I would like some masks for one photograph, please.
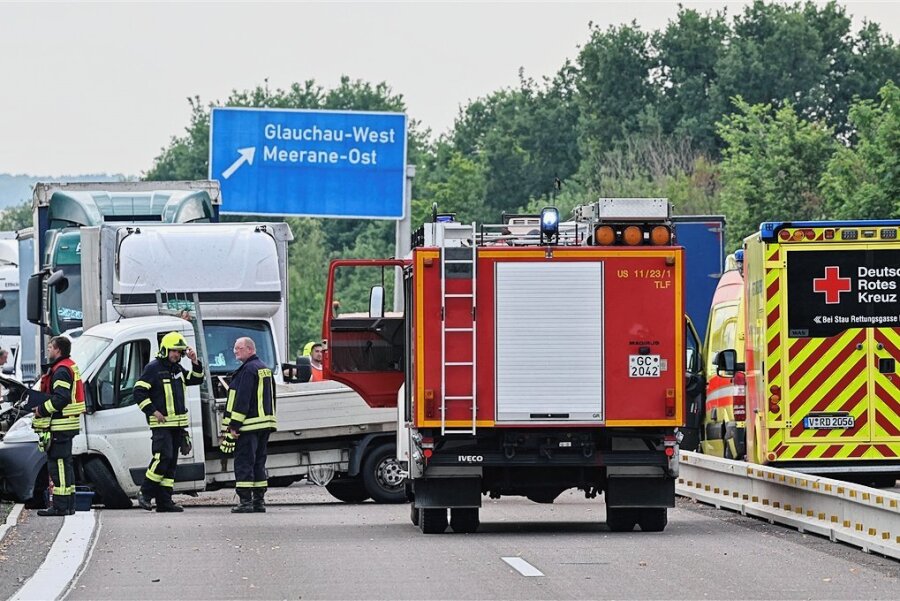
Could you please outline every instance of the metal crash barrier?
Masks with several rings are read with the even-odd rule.
[[[680,455],[680,472],[676,487],[676,494],[709,504],[796,528],[801,532],[814,533],[861,548],[864,552],[872,552],[900,560],[900,494],[817,476],[682,451]]]

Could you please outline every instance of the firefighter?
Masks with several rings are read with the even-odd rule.
[[[233,350],[235,357],[243,363],[234,373],[230,382],[225,413],[222,424],[223,438],[220,448],[224,453],[234,453],[234,469],[239,503],[230,510],[234,513],[266,512],[264,496],[267,489],[267,474],[266,470],[267,444],[270,433],[276,429],[274,380],[271,369],[262,362],[257,355],[254,341],[248,337],[242,337],[235,342]]]
[[[48,367],[40,380],[40,390],[27,392],[27,408],[34,408],[33,427],[39,437],[39,448],[47,453],[48,471],[53,484],[53,503],[51,507],[37,512],[39,516],[61,516],[75,514],[75,499],[74,472],[72,456],[72,440],[80,432],[80,416],[85,410],[83,385],[78,368],[70,357],[71,341],[62,335],[50,339],[47,348]]]
[[[190,453],[191,443],[189,432],[189,420],[186,402],[187,386],[200,384],[203,380],[203,366],[199,363],[195,350],[189,347],[181,333],[172,331],[162,337],[158,356],[146,366],[134,389],[134,401],[145,414],[152,434],[152,457],[138,496],[139,506],[148,511],[152,510],[151,499],[156,498],[156,512],[180,512],[184,509],[172,501],[172,494],[179,450],[185,455]],[[185,354],[190,359],[192,366],[190,373],[179,364]]]

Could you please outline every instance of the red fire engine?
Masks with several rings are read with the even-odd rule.
[[[407,467],[412,521],[426,533],[442,533],[449,526],[458,533],[477,530],[482,496],[522,495],[538,503],[550,503],[565,490],[578,487],[590,499],[604,493],[607,526],[616,531],[665,529],[667,508],[673,506],[678,462],[678,427],[685,423],[686,362],[697,355],[686,353],[682,248],[673,243],[669,203],[664,199],[603,199],[576,209],[574,221],[560,224],[556,209],[545,209],[532,228],[522,221],[495,226],[458,223],[450,216],[436,215],[418,231],[410,258],[381,261],[334,261],[330,270],[326,307],[332,307],[335,280],[340,269],[364,267],[402,271],[404,311],[384,313],[385,286],[373,286],[369,315],[325,316],[324,331],[328,344],[325,361],[326,377],[347,383],[374,407],[398,407],[398,456]]]

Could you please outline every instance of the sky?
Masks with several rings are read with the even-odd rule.
[[[225,99],[232,89],[248,89],[267,80],[274,89],[311,78],[328,89],[338,84],[341,75],[373,82],[385,81],[406,99],[408,115],[438,135],[451,127],[461,105],[499,89],[517,85],[520,67],[528,77],[552,76],[589,36],[589,21],[604,27],[636,20],[646,30],[660,28],[677,13],[677,3],[656,1],[555,3],[441,3],[424,1],[401,3],[219,3],[8,3],[0,0],[0,173],[58,176],[82,173],[142,174],[174,135],[181,135],[190,120],[187,98],[197,95],[205,102]],[[877,22],[897,40],[900,35],[900,0],[845,2],[857,28],[862,18]],[[740,12],[744,2],[685,2],[685,6],[705,11],[726,8],[731,16]]]

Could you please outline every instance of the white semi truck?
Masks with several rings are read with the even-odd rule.
[[[133,404],[133,387],[144,366],[156,355],[161,335],[178,330],[198,349],[208,378],[203,386],[189,388],[188,401],[194,452],[180,459],[176,477],[176,491],[193,492],[223,487],[234,481],[231,457],[218,452],[218,435],[228,376],[239,364],[230,352],[237,336],[249,336],[255,340],[258,354],[280,376],[287,343],[287,244],[292,236],[287,224],[236,223],[202,224],[110,225],[81,228],[81,280],[84,333],[73,341],[73,357],[83,373],[88,406],[80,434],[75,440],[76,482],[92,486],[107,507],[128,507],[139,488],[151,454],[149,431],[142,413]],[[268,467],[272,486],[285,485],[305,477],[322,484],[337,498],[354,503],[370,498],[381,503],[405,501],[404,483],[395,450],[394,410],[370,408],[355,392],[333,381],[278,385],[277,396],[278,431],[270,438]],[[40,500],[46,479],[44,455],[38,452],[28,418],[16,422],[0,445],[0,495],[18,500]],[[45,278],[46,286],[64,288],[69,284],[64,276]],[[30,315],[46,314],[36,297],[28,299]],[[189,320],[171,316],[186,309]]]

